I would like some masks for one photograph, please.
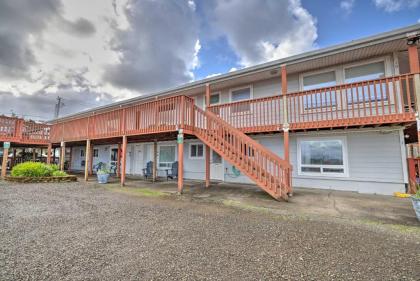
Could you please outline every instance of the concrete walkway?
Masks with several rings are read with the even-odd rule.
[[[304,188],[294,188],[293,197],[287,202],[275,200],[254,185],[213,182],[210,188],[205,188],[204,183],[200,181],[186,180],[183,194],[177,199],[219,203],[225,205],[230,205],[246,209],[259,209],[281,215],[305,216],[320,219],[325,216],[354,220],[362,220],[388,224],[392,224],[412,226],[420,226],[417,220],[409,198],[399,198],[391,196],[364,194],[352,192]],[[146,188],[157,191],[172,194],[177,194],[177,181],[160,180],[155,183],[138,178],[129,178],[126,185],[127,188]],[[114,189],[119,187],[118,178],[111,178],[111,185]],[[89,183],[96,184],[96,179],[92,177]]]

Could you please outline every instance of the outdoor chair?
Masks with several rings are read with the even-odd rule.
[[[177,178],[178,176],[178,161],[174,161],[176,162],[173,162],[171,168],[166,170],[167,178],[167,180]]]
[[[147,179],[148,177],[152,177],[153,175],[153,161],[149,161],[148,163],[147,161],[146,168],[141,169],[143,170],[143,172],[144,178]]]

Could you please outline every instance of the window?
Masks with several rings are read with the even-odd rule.
[[[331,72],[326,72],[310,75],[303,76],[302,83],[302,90],[310,90],[327,87],[331,87],[336,85],[336,78],[335,71],[329,71]],[[331,106],[336,106],[335,90],[326,90],[324,95],[319,92],[313,94],[305,95],[303,102],[305,109],[310,109]]]
[[[164,168],[170,168],[173,162],[175,162],[175,146],[160,146],[159,149],[159,167]]]
[[[85,155],[84,151],[82,148],[80,152],[80,157],[84,157]]]
[[[217,104],[221,103],[220,102],[220,93],[215,93],[217,94],[212,94],[210,97],[210,105]]]
[[[317,73],[319,74],[308,75],[303,77],[303,90],[309,90],[326,87],[335,86],[336,84],[336,80],[335,71],[329,71],[331,72]]]
[[[197,158],[199,159],[204,157],[204,145],[202,144],[190,144],[190,158]]]
[[[384,61],[379,61],[381,62],[376,62],[367,64],[350,67],[344,69],[345,83],[351,83],[368,80],[372,80],[381,78],[385,77],[385,66]],[[386,100],[387,98],[385,86],[384,84],[377,84],[376,87],[373,85],[366,85],[353,88],[347,90],[347,95],[348,103],[353,103],[353,99],[356,102],[363,102],[379,100]]]
[[[97,158],[98,156],[98,149],[93,149],[93,157]]]
[[[298,150],[299,174],[306,175],[304,174],[313,175],[336,176],[347,176],[346,152],[345,138],[335,138],[333,139],[303,139],[298,141]]]
[[[243,88],[232,90],[231,93],[231,102],[235,102],[240,101],[247,100],[251,99],[251,87],[245,87],[247,88]]]
[[[247,87],[245,88],[235,89],[231,91],[231,102],[237,102],[251,99],[251,87]],[[241,103],[234,106],[232,106],[231,111],[233,113],[245,113],[250,111],[250,104],[248,103]]]
[[[112,148],[111,151],[111,161],[118,161],[118,148]]]

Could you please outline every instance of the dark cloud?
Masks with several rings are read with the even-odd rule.
[[[111,96],[105,93],[100,93],[94,90],[87,88],[77,91],[71,86],[61,85],[56,93],[48,93],[45,89],[32,94],[21,93],[18,97],[9,92],[0,92],[0,104],[7,104],[7,107],[3,107],[0,114],[11,114],[12,111],[19,116],[22,117],[39,120],[50,120],[54,118],[54,110],[57,96],[62,97],[65,105],[60,112],[60,116],[62,116],[74,113],[94,107],[108,104],[115,101]]]
[[[241,59],[242,64],[247,65],[255,64],[301,52],[311,49],[317,36],[316,21],[302,6],[300,0],[233,0],[229,1],[215,0],[210,2],[212,6],[206,9],[209,19],[214,20],[214,28],[216,28],[220,35],[225,36],[235,52]]]
[[[186,82],[192,79],[190,71],[193,67],[195,48],[198,37],[198,26],[193,6],[186,1],[133,1],[124,10],[130,26],[127,30],[117,30],[113,43],[113,47],[120,55],[120,62],[115,65],[108,65],[103,79],[118,87],[144,92],[149,92]]]
[[[44,29],[49,19],[53,16],[58,14],[62,7],[60,1],[54,0],[18,0],[16,1],[0,1],[0,76],[4,78],[13,78],[27,75],[27,71],[30,66],[34,64],[36,60],[29,46],[29,37],[31,34],[36,35]]]
[[[84,18],[79,18],[79,19],[73,22],[63,19],[62,20],[62,28],[67,32],[73,35],[80,36],[89,36],[95,33],[96,29],[94,25],[88,20]]]

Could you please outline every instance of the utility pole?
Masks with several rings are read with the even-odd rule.
[[[55,106],[55,118],[58,118],[59,116],[60,111],[61,107],[65,106],[65,105],[62,101],[62,99],[59,95],[57,98],[57,102]]]

